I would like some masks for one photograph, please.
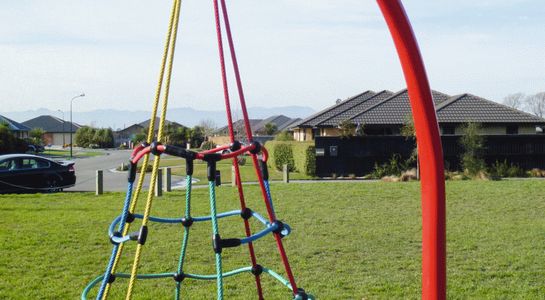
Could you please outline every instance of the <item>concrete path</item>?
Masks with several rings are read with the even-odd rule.
[[[123,163],[127,163],[131,153],[129,150],[105,150],[105,155],[86,158],[79,158],[75,159],[76,178],[76,184],[74,187],[64,190],[69,191],[95,191],[96,177],[96,170],[103,170],[104,186],[104,191],[125,191],[127,187],[127,172],[121,172],[111,171]],[[176,187],[181,188],[185,180],[180,176],[172,176],[172,183],[174,189]],[[144,186],[147,190],[149,180],[146,180]]]

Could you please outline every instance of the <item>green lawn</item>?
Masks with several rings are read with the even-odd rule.
[[[161,159],[160,167],[173,167],[172,171],[174,175],[181,175],[185,176],[185,160],[167,156],[162,158]],[[246,164],[240,167],[241,178],[243,182],[256,181],[256,176],[252,161],[250,157],[246,157]],[[219,170],[221,174],[222,183],[231,183],[231,174],[232,160],[228,159],[217,162],[217,170]],[[207,163],[197,159],[194,163],[194,176],[204,182],[207,177]],[[274,170],[273,168],[269,168],[269,176],[271,181],[279,180],[283,179],[282,171]],[[290,179],[312,179],[312,177],[298,172],[290,172]]]
[[[42,155],[51,157],[56,158],[68,158],[70,155],[70,150],[64,150],[66,149],[61,150],[57,149],[47,149],[43,152],[39,154]],[[73,157],[77,158],[92,157],[97,156],[104,155],[104,153],[100,151],[84,150],[73,150]]]
[[[278,216],[293,227],[292,234],[283,240],[299,285],[320,299],[418,299],[420,294],[420,261],[421,239],[419,183],[404,183],[361,182],[345,183],[273,184],[272,189]],[[448,207],[448,299],[545,299],[545,268],[543,259],[545,240],[545,181],[525,180],[521,181],[463,181],[447,183]],[[87,192],[43,195],[0,195],[0,299],[76,299],[86,284],[104,270],[111,250],[106,228],[121,209],[123,194],[114,192],[99,197]],[[151,223],[147,242],[143,249],[141,272],[172,272],[176,267],[182,231],[182,226]],[[214,273],[213,253],[210,243],[211,227],[210,223],[196,223],[192,228],[188,251],[187,272]],[[134,299],[167,299],[173,296],[174,282],[171,278],[137,282]],[[255,289],[251,275],[244,274],[226,279],[226,299],[255,299]],[[268,236],[255,243],[259,263],[284,274],[273,239]],[[153,214],[172,217],[180,215],[184,197],[181,192],[174,192],[154,201]],[[182,295],[184,299],[215,299],[215,283],[187,280]],[[246,247],[224,249],[224,266],[226,270],[250,264]],[[236,189],[223,185],[217,191],[219,211],[238,207]],[[220,220],[220,230],[225,237],[243,237],[242,219],[235,217]],[[264,287],[266,299],[290,299],[286,288],[265,276]],[[208,199],[206,189],[194,189],[194,215],[208,214]],[[257,186],[247,186],[245,190],[249,207],[264,212]],[[121,264],[121,272],[130,269],[135,246],[133,241],[127,248]],[[112,299],[121,299],[127,287],[128,280],[118,279],[114,284]]]

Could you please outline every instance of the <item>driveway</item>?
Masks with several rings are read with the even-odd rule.
[[[112,170],[121,165],[121,163],[127,163],[131,153],[131,150],[105,150],[103,155],[92,157],[75,159],[76,164],[75,165],[77,181],[74,187],[64,190],[69,191],[95,191],[96,179],[96,170],[103,170],[104,187],[104,191],[126,191],[127,185],[127,172],[117,172]],[[172,176],[172,187],[181,185],[183,181],[182,176]],[[145,180],[144,188],[147,189],[149,180]],[[148,173],[148,178],[150,173]]]

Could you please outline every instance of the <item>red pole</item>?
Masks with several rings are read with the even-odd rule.
[[[418,145],[418,153],[420,160],[422,204],[422,299],[446,299],[446,255],[445,194],[443,157],[441,143],[435,110],[430,88],[422,58],[413,32],[410,23],[400,0],[377,0],[393,38],[402,67],[407,86],[412,109]]]

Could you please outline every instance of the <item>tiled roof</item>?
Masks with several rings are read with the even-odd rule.
[[[0,115],[0,123],[4,123],[8,125],[9,129],[12,131],[29,131],[32,129],[20,123],[14,121],[6,117]]]
[[[47,133],[64,133],[75,132],[82,126],[75,123],[71,123],[50,115],[43,115],[38,117],[28,120],[22,123],[24,125],[30,128],[41,128]]]
[[[187,127],[183,125],[173,121],[165,120],[165,125],[171,125],[175,127]],[[150,123],[151,119],[149,119],[147,120],[137,124],[145,128],[149,128]],[[160,122],[160,118],[158,116],[156,119],[155,126],[155,127],[157,131]]]
[[[531,114],[511,108],[483,98],[470,94],[462,94],[450,98],[436,107],[437,115],[439,122],[444,123],[463,123],[468,122],[491,123],[536,123],[544,124],[545,120]]]
[[[277,126],[277,130],[281,130],[278,128],[283,127],[284,123],[289,123],[293,120],[292,119],[286,116],[282,115],[276,115],[267,118],[258,123],[254,126],[252,126],[252,130],[253,132],[257,132],[264,131],[266,124],[271,123]]]
[[[369,98],[375,95],[375,92],[369,90],[355,96],[349,98],[343,101],[325,109],[302,120],[297,126],[304,127],[310,127],[321,126],[321,123],[331,118],[340,113],[344,112],[361,103],[365,101]]]
[[[361,116],[364,112],[373,107],[377,104],[390,97],[395,94],[392,91],[383,90],[372,96],[354,106],[353,106],[321,123],[322,126],[338,126],[340,122],[350,119],[354,124],[361,123]]]
[[[235,131],[238,129],[242,129],[243,132],[245,129],[244,120],[240,119],[234,122],[233,123],[233,127]],[[215,131],[215,134],[221,135],[228,134],[228,126],[225,126],[220,128]],[[256,125],[262,121],[262,119],[249,119],[250,126],[253,130]]]

